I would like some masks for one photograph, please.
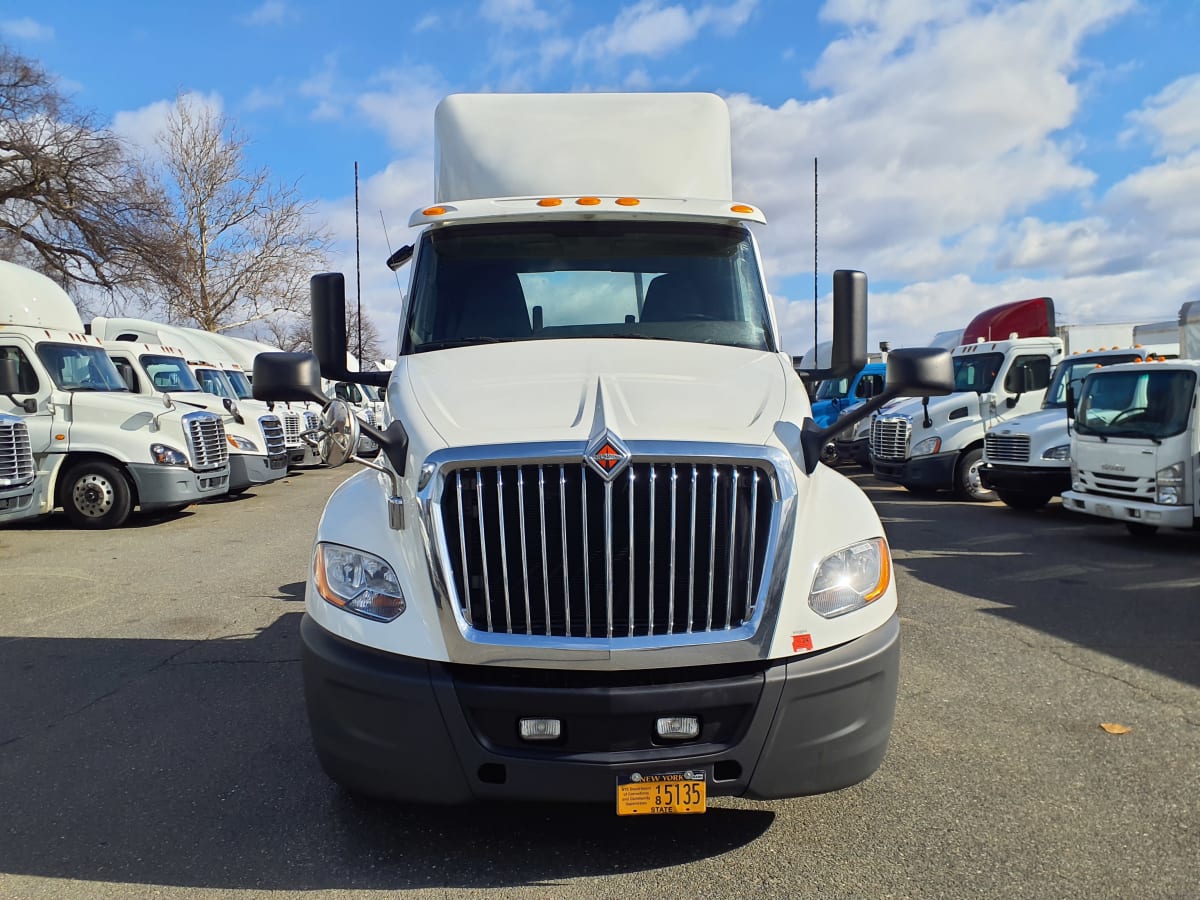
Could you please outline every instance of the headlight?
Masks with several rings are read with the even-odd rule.
[[[819,564],[809,598],[809,606],[822,617],[831,618],[845,614],[863,607],[882,596],[890,583],[890,558],[885,539],[877,538],[858,543],[829,555]]]
[[[167,465],[188,466],[188,457],[182,452],[166,445],[156,443],[151,445],[150,451],[153,462],[158,465]]]
[[[934,436],[920,441],[911,450],[911,456],[931,455],[937,453],[940,449],[940,437]]]
[[[1055,460],[1064,461],[1070,459],[1070,444],[1064,444],[1049,448],[1040,455],[1043,460]]]
[[[332,605],[373,620],[387,622],[394,620],[406,610],[406,603],[394,571],[386,561],[374,555],[339,545],[319,543],[314,556],[313,571],[316,588],[321,597]]]
[[[1164,505],[1185,505],[1184,479],[1185,465],[1182,461],[1160,469],[1156,474],[1157,503]]]
[[[258,448],[255,442],[247,438],[230,434],[227,434],[227,440],[231,446],[240,451],[247,452],[257,452]]]
[[[1070,465],[1071,475],[1072,489],[1078,491],[1084,491],[1084,486],[1080,478],[1080,473],[1078,465],[1076,461],[1073,458]]]

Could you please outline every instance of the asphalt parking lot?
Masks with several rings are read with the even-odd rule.
[[[312,535],[325,498],[351,469],[305,471],[246,495],[108,532],[73,532],[59,516],[0,532],[0,896],[17,898],[330,896],[703,897],[1200,897],[1200,533],[1162,532],[1150,541],[1133,540],[1123,529],[1068,514],[1057,503],[1037,514],[923,498],[855,474],[883,515],[896,560],[904,643],[897,723],[884,767],[867,782],[836,794],[772,803],[716,799],[706,816],[617,819],[609,809],[563,807],[427,809],[353,800],[326,780],[309,747],[300,683],[297,634]],[[1100,723],[1124,724],[1129,733],[1108,734]]]

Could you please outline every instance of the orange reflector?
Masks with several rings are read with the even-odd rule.
[[[577,205],[592,206],[599,205],[601,201],[599,197],[581,197],[576,200]]]
[[[422,214],[426,216],[438,216],[443,215],[448,211],[444,206],[432,206],[423,210]]]
[[[751,214],[755,212],[754,208],[750,206],[742,204],[736,204],[730,207],[731,211],[736,213]]]
[[[615,203],[620,206],[630,207],[635,206],[640,204],[640,200],[636,198],[626,197],[616,199]]]
[[[793,633],[792,638],[792,652],[812,651],[813,645],[811,634],[807,633]]]
[[[63,434],[56,434],[55,436],[55,440],[60,441],[66,440],[66,436]]]
[[[537,201],[537,205],[543,207],[556,207],[562,205],[562,200],[559,198],[544,198]]]

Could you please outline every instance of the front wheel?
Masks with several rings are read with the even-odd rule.
[[[1140,522],[1126,522],[1125,525],[1130,534],[1135,537],[1142,538],[1150,537],[1156,534],[1158,530],[1158,526],[1152,525]]]
[[[996,493],[984,487],[980,475],[983,452],[981,448],[975,448],[964,453],[956,466],[955,493],[959,499],[971,502],[989,502],[997,499]]]
[[[132,508],[132,490],[121,469],[110,463],[98,460],[76,464],[66,473],[62,489],[61,503],[69,519],[77,528],[102,529],[119,527],[127,520]]]
[[[1040,509],[1046,505],[1050,499],[1049,495],[1003,491],[997,491],[999,499],[1009,507],[1020,510],[1035,510]]]

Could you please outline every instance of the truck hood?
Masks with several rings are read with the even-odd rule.
[[[1031,447],[1035,448],[1052,446],[1069,442],[1068,421],[1065,408],[1051,408],[1040,410],[1017,417],[996,426],[992,430],[1001,435],[1023,435],[1031,437]]]
[[[1154,480],[1159,467],[1179,461],[1169,448],[1157,447],[1149,441],[1114,437],[1104,442],[1093,436],[1081,437],[1072,441],[1072,453],[1075,463],[1081,471],[1100,475]]]
[[[948,395],[928,398],[928,414],[934,428],[949,421],[950,415],[965,408],[966,413],[955,417],[979,418],[979,395],[973,392],[958,392]],[[885,405],[878,413],[879,417],[906,417],[919,428],[924,416],[922,398],[901,397]]]
[[[566,440],[585,441],[602,425],[624,440],[676,440],[765,444],[783,410],[790,381],[801,387],[776,354],[732,347],[653,340],[560,340],[485,345],[413,355],[402,361],[415,403],[438,435],[450,446]]]

